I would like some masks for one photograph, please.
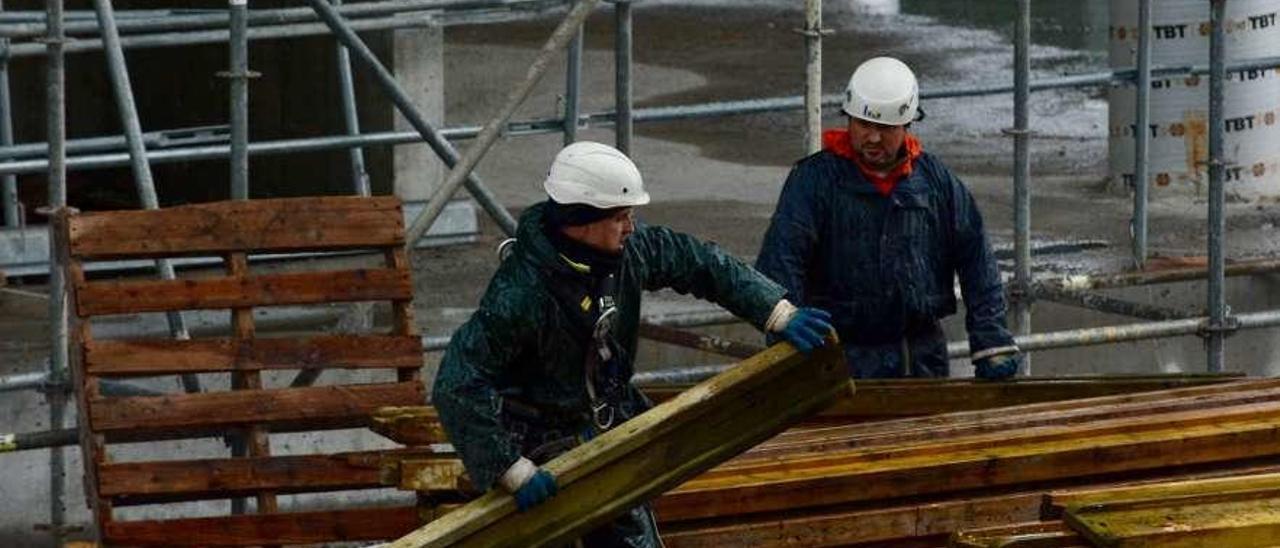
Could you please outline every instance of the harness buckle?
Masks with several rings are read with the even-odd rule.
[[[595,426],[602,432],[608,430],[612,426],[615,419],[615,415],[614,408],[604,401],[592,403],[592,420]]]

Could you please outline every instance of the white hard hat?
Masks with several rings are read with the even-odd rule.
[[[636,206],[647,204],[651,198],[644,189],[641,174],[635,165],[625,154],[610,146],[595,142],[581,141],[566,146],[556,155],[544,184],[545,191],[555,201],[562,204],[583,204],[602,209]]]
[[[918,109],[919,96],[917,80],[910,68],[900,60],[889,57],[877,57],[866,61],[857,67],[848,83],[842,108],[845,113],[853,117],[881,124],[899,126],[908,124],[915,120]]]

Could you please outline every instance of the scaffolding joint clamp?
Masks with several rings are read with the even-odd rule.
[[[1002,128],[1001,131],[1003,135],[1016,137],[1019,136],[1027,136],[1029,137],[1038,135],[1038,132],[1030,129],[1010,128]]]
[[[33,38],[31,42],[47,45],[64,45],[76,41],[74,38],[60,37],[56,38],[55,37],[43,37]]]
[[[834,29],[824,28],[815,29],[799,28],[794,28],[790,31],[800,35],[812,38],[819,38],[835,34]]]
[[[1197,335],[1203,338],[1209,337],[1215,334],[1221,334],[1225,337],[1235,334],[1241,329],[1241,323],[1238,317],[1231,315],[1224,317],[1220,326],[1214,326],[1211,319],[1204,320],[1199,327]]]
[[[261,77],[261,72],[251,70],[247,70],[243,72],[231,71],[217,71],[216,76],[220,78],[231,79],[252,79]]]

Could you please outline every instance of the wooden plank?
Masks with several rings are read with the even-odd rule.
[[[1094,545],[1121,547],[1189,547],[1222,546],[1236,548],[1280,546],[1280,491],[1269,489],[1257,492],[1219,493],[1197,497],[1088,504],[1068,508],[1065,521]]]
[[[972,411],[966,411],[918,417],[832,425],[811,424],[782,433],[768,444],[810,440],[846,434],[852,431],[868,436],[902,433],[925,429],[967,428],[978,424],[1007,423],[1011,416],[1032,418],[1070,413],[1085,409],[1159,405],[1176,398],[1206,398],[1227,397],[1246,392],[1280,387],[1280,379],[1262,379],[1260,380],[1236,381],[1177,389],[1039,403]]]
[[[781,455],[817,454],[827,451],[882,446],[926,443],[939,439],[952,439],[961,436],[1005,432],[1029,433],[1029,429],[1038,427],[1099,424],[1105,420],[1135,418],[1145,424],[1149,424],[1145,417],[1160,414],[1228,407],[1280,400],[1280,385],[1270,388],[1232,391],[1191,397],[1166,398],[1151,401],[1116,405],[1099,405],[1033,413],[1019,412],[1018,408],[1010,408],[1001,416],[963,424],[947,424],[932,427],[924,426],[868,433],[857,425],[846,427],[819,428],[767,442],[740,457],[739,461],[766,459]]]
[[[854,452],[834,453],[821,465],[806,466],[781,459],[771,468],[704,475],[666,494],[657,502],[663,515],[687,519],[797,508],[992,487],[1202,463],[1221,462],[1280,454],[1280,417],[1273,416],[1264,420],[1234,419],[1188,426],[1171,423],[1165,428],[1136,433],[1117,431],[1071,439],[1057,439],[1003,446],[964,446],[953,451],[917,452],[871,451],[862,456]]]
[[[418,332],[413,313],[413,307],[411,299],[392,300],[392,326],[391,333],[395,335],[416,337]],[[411,271],[412,267],[404,247],[397,246],[383,252],[387,268],[399,270]],[[415,381],[421,381],[421,359],[415,366],[397,371],[397,379],[402,382]]]
[[[395,538],[412,530],[419,525],[417,508],[412,507],[389,507],[351,510],[304,512],[148,521],[114,522],[102,528],[105,543],[109,545],[134,546],[249,546],[275,544],[310,544],[347,541],[373,541]]]
[[[404,245],[403,216],[398,198],[393,197],[313,197],[219,202],[157,209],[86,213],[72,218],[69,229],[71,253],[82,260],[93,260],[204,255],[218,255],[229,252],[291,252],[370,248]]]
[[[260,425],[255,424],[232,436],[232,453],[234,457],[243,457],[246,453],[252,457],[265,457],[270,455],[270,439],[266,430]],[[238,343],[252,340],[256,329],[251,308],[236,308],[231,311],[231,320],[233,340]],[[231,383],[234,390],[260,391],[262,387],[260,372],[256,370],[238,371],[232,373]],[[248,275],[248,267],[247,256],[243,253],[229,253],[225,259],[229,276],[243,283]],[[278,508],[277,501],[273,493],[260,490],[257,494],[258,513],[275,513]],[[240,513],[239,501],[233,501],[233,513]]]
[[[1041,426],[1008,431],[939,439],[933,442],[898,446],[874,446],[869,448],[811,454],[790,455],[773,459],[737,460],[725,464],[703,475],[701,479],[730,478],[740,475],[791,469],[797,467],[814,468],[847,462],[851,459],[864,460],[887,460],[937,456],[965,451],[998,448],[1015,448],[1039,444],[1066,443],[1108,435],[1122,435],[1137,436],[1146,432],[1161,431],[1175,425],[1186,428],[1232,421],[1260,421],[1280,418],[1280,401],[1267,401],[1219,408],[1202,409],[1163,414],[1152,417],[1139,416],[1096,421],[1077,425]]]
[[[457,459],[435,459],[428,449],[309,455],[116,463],[104,464],[99,469],[99,491],[102,497],[109,497],[118,505],[127,505],[227,498],[250,495],[264,490],[282,493],[296,493],[373,488],[395,483],[390,470],[402,460],[411,458],[415,463],[443,460],[458,464]]]
[[[1226,493],[1267,489],[1280,489],[1280,473],[1274,465],[1236,471],[1224,470],[1222,474],[1239,474],[1222,476],[1119,486],[1108,486],[1051,491],[1045,495],[1042,507],[1042,517],[1052,517],[1060,519],[1068,506],[1075,506],[1136,500],[1169,499],[1207,493]]]
[[[385,269],[359,269],[344,271],[291,273],[219,278],[141,281],[101,281],[80,283],[77,290],[78,313],[83,317],[114,314],[204,309],[222,309],[338,302],[392,300],[413,298],[408,271]]]
[[[388,383],[225,392],[118,398],[99,398],[89,401],[89,412],[93,431],[120,434],[119,439],[128,439],[127,434],[141,434],[147,431],[190,430],[190,438],[205,429],[229,428],[255,424],[271,427],[293,428],[304,425],[313,429],[340,428],[363,426],[369,414],[381,407],[406,405],[424,401],[422,383]]]
[[[825,406],[835,394],[851,388],[840,345],[830,344],[806,358],[788,345],[780,344],[760,354],[549,462],[544,467],[559,479],[560,495],[526,512],[516,513],[513,497],[497,490],[393,543],[396,548],[427,546],[531,546],[566,542],[693,475],[771,435],[795,421]]]
[[[399,464],[399,475],[398,488],[402,490],[415,491],[421,493],[455,493],[461,491],[472,491],[473,487],[467,478],[465,468],[461,461],[455,457],[437,457],[432,458],[402,459]]]
[[[216,338],[192,340],[147,339],[90,341],[85,346],[85,365],[89,374],[104,376],[151,376],[155,375],[277,369],[358,368],[418,368],[423,363],[421,339],[415,336],[368,335],[330,335],[310,337],[237,340],[230,338]]]
[[[77,416],[88,417],[89,399],[100,397],[100,382],[85,372],[83,346],[93,341],[91,325],[88,321],[77,316],[73,310],[68,310],[70,348],[68,352]],[[104,437],[90,428],[77,428],[84,472],[83,480],[86,500],[98,526],[113,522],[113,509],[110,500],[97,493],[97,472],[99,467],[107,461]],[[69,302],[74,302],[77,287],[85,281],[84,271],[80,261],[70,256],[67,243],[69,221],[74,215],[71,210],[64,208],[55,211],[52,221],[55,225],[52,235],[55,240],[52,246],[53,252],[57,253],[63,267]]]
[[[852,421],[882,420],[991,409],[1068,400],[1122,395],[1243,380],[1240,374],[1169,374],[1171,375],[1090,376],[1051,378],[1023,378],[997,383],[985,382],[966,379],[860,379],[858,397],[842,397],[817,416],[805,422],[823,422],[847,424]],[[656,402],[664,401],[687,389],[688,385],[642,386],[646,395]]]
[[[659,527],[667,548],[721,548],[735,546],[839,546],[867,543],[899,543],[909,539],[940,538],[944,544],[946,536],[960,529],[986,526],[1037,519],[1040,496],[1039,492],[1017,492],[1003,495],[855,510],[820,509],[753,516],[733,516],[727,523],[722,519],[708,523],[692,523],[670,522],[659,512]]]
[[[369,418],[368,427],[375,432],[391,440],[406,446],[424,446],[434,444],[449,443],[435,408],[428,406],[406,406],[404,407],[387,407],[376,410]]]
[[[948,548],[988,548],[992,547],[1011,548],[1065,548],[1090,546],[1085,540],[1060,521],[1045,522],[1035,521],[1029,522],[1008,524],[984,528],[971,529],[955,532],[948,543]]]

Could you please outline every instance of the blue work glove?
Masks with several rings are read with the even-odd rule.
[[[793,345],[799,352],[807,354],[820,347],[824,346],[826,336],[834,330],[830,323],[831,315],[824,310],[806,307],[798,309],[792,317],[779,333],[782,338]]]
[[[1015,353],[1010,353],[983,358],[974,362],[975,372],[975,377],[986,380],[1005,380],[1011,378],[1019,371],[1022,361],[1021,354]]]
[[[558,488],[555,477],[551,473],[539,468],[536,473],[531,477],[514,493],[519,511],[523,512],[546,501],[557,493]]]

